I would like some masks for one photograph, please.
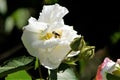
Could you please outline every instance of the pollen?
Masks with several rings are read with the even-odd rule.
[[[42,34],[40,35],[40,39],[43,40],[48,40],[52,38],[61,38],[62,34],[62,31],[60,30],[55,30],[57,31],[48,32],[44,35]]]
[[[51,33],[46,33],[46,38],[47,40],[53,37],[54,35]]]

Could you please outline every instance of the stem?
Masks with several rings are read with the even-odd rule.
[[[50,80],[57,80],[57,69],[53,69],[55,70],[50,70]]]
[[[39,74],[41,79],[43,79],[41,71],[41,66],[39,61],[38,63],[39,67],[38,68]]]

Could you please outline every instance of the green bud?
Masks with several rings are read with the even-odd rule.
[[[95,48],[94,46],[87,46],[83,48],[82,48],[80,53],[80,57],[86,59],[90,59],[94,56],[94,52]]]
[[[86,46],[86,44],[83,36],[81,36],[80,44],[78,48],[80,49],[78,50],[80,50]]]
[[[70,46],[73,51],[78,51],[79,50],[80,40],[81,42],[81,37],[79,37],[75,38],[71,43]]]
[[[86,44],[84,40],[83,36],[75,38],[74,39],[71,43],[70,46],[73,51],[77,51],[82,49],[82,48],[86,46]]]
[[[72,51],[80,51],[79,56],[79,60],[80,58],[87,59],[91,59],[94,55],[95,46],[87,46],[83,36],[79,37],[78,37],[73,40],[70,45]]]

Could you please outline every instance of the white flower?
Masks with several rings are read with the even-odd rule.
[[[119,69],[117,68],[120,68],[120,65],[119,64],[114,62],[108,58],[106,57],[103,62],[98,68],[96,78],[96,80],[107,80],[106,75],[107,73],[114,74],[115,71]],[[118,74],[117,73],[117,75],[118,75]]]
[[[42,65],[49,69],[53,69],[57,68],[64,59],[67,54],[70,50],[70,46],[69,46],[72,40],[76,37],[81,36],[76,34],[78,33],[75,30],[74,31],[72,26],[65,25],[63,20],[64,14],[65,16],[68,12],[68,10],[64,7],[63,7],[58,4],[54,4],[56,5],[47,5],[43,7],[42,13],[40,13],[40,16],[38,20],[32,17],[29,20],[29,24],[23,28],[24,30],[22,36],[22,41],[27,50],[31,55],[36,57],[39,58],[40,61]],[[73,55],[75,55],[75,53],[70,53]]]

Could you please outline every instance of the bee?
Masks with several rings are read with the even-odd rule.
[[[55,38],[60,38],[62,36],[60,34],[54,31],[51,33],[54,34]]]

